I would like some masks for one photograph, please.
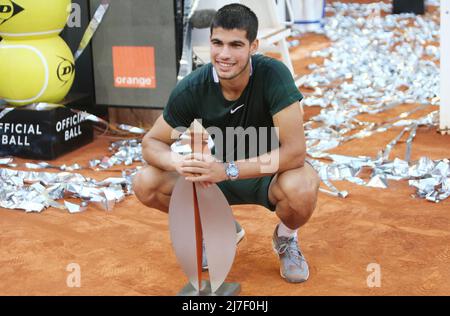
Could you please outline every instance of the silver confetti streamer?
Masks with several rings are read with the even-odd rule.
[[[409,180],[409,184],[418,188],[417,195],[430,201],[438,202],[450,195],[448,188],[448,160],[434,161],[424,157],[415,162],[410,163],[412,144],[419,126],[438,126],[438,111],[434,111],[418,119],[408,119],[411,115],[432,105],[439,105],[439,23],[439,12],[422,16],[410,14],[392,15],[392,4],[379,2],[368,4],[346,3],[333,3],[327,5],[328,15],[326,19],[325,34],[333,43],[330,47],[312,53],[311,57],[323,57],[323,64],[313,64],[308,67],[312,72],[301,79],[303,87],[313,89],[313,93],[305,93],[304,105],[322,107],[320,114],[311,118],[311,122],[305,123],[305,133],[309,157],[315,158],[310,161],[319,174],[323,182],[330,190],[321,189],[322,192],[343,197],[330,181],[343,180],[362,185],[384,189],[388,188],[388,180]],[[366,157],[353,157],[338,155],[329,155],[328,151],[355,139],[362,139],[402,126],[400,134],[387,145],[376,158]],[[412,109],[378,123],[362,121],[356,117],[362,114],[375,115],[394,108],[403,104],[418,104]],[[405,160],[397,158],[390,162],[389,156],[393,149],[406,134],[407,134]],[[372,169],[372,176],[366,181],[357,176],[362,167]],[[332,160],[329,164],[315,159]],[[439,1],[434,1],[432,5],[439,5]]]

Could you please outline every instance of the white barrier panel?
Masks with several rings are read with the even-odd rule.
[[[294,16],[294,24],[293,28],[299,31],[304,32],[312,32],[317,31],[321,29],[324,22],[326,0],[293,0],[292,4]]]
[[[280,19],[280,21],[286,21],[287,16],[286,15],[286,0],[282,0],[278,0],[277,2],[276,0],[277,14]],[[287,0],[287,1],[291,1],[289,0]]]
[[[441,0],[441,50],[440,54],[441,58],[440,64],[441,76],[441,95],[440,118],[440,129],[445,130],[450,134],[450,0]]]

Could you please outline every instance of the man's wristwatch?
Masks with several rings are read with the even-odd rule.
[[[239,177],[239,169],[236,164],[232,161],[230,162],[225,164],[226,167],[225,168],[226,174],[229,179],[233,181],[238,179]]]

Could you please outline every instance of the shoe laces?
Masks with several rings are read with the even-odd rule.
[[[278,237],[281,238],[281,243],[279,244],[278,251],[279,254],[286,254],[289,259],[297,265],[300,266],[303,259],[303,256],[301,252],[298,247],[296,238],[294,237],[286,238],[288,237]]]

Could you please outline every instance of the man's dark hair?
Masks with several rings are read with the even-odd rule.
[[[222,28],[226,30],[234,30],[232,29],[245,30],[246,32],[246,37],[249,41],[251,43],[256,39],[258,30],[258,19],[255,13],[251,9],[246,6],[237,3],[233,3],[225,6],[220,9],[216,14],[211,24],[210,30],[211,36],[214,28]]]

